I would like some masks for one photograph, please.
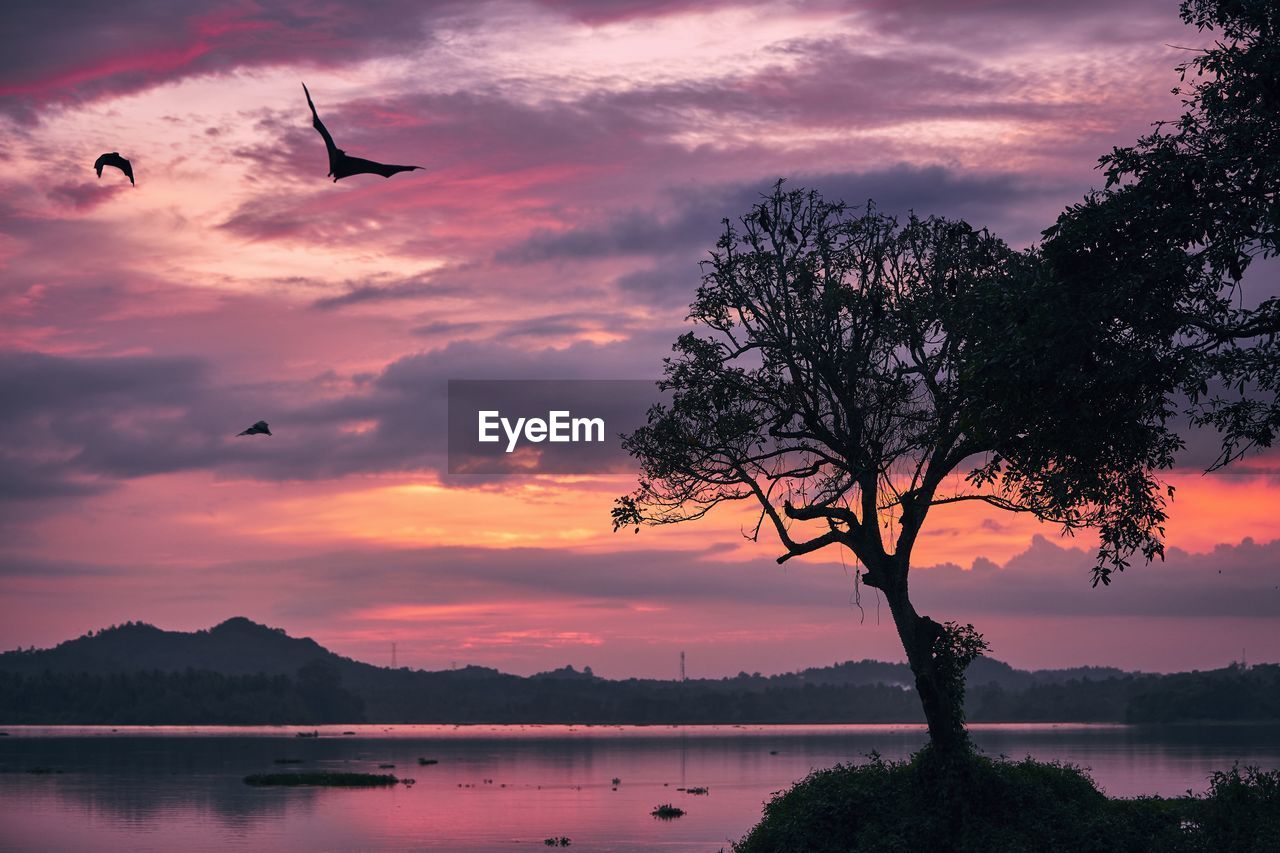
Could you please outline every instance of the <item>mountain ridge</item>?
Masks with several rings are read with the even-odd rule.
[[[29,673],[44,671],[114,673],[145,671],[180,672],[191,668],[229,675],[292,675],[302,666],[317,660],[333,663],[345,678],[404,671],[432,674],[460,673],[467,677],[502,677],[518,679],[677,683],[675,679],[595,677],[589,666],[578,672],[571,665],[522,677],[486,667],[472,665],[460,670],[430,670],[384,667],[339,655],[309,637],[294,637],[281,628],[268,626],[243,616],[233,616],[209,628],[187,632],[167,630],[145,622],[129,622],[94,631],[45,649],[15,650],[0,653],[0,670]],[[779,684],[861,685],[880,684],[909,688],[914,682],[907,664],[864,659],[770,675],[740,673],[731,677],[690,679],[697,682],[752,681]],[[1136,674],[1111,667],[1078,667],[1061,669],[1021,670],[993,658],[981,657],[967,671],[971,686],[995,683],[1006,689],[1020,689],[1036,683],[1058,683],[1081,678],[1099,679]]]
[[[423,723],[692,725],[697,724],[746,724],[917,723],[923,719],[907,666],[866,659],[768,676],[746,673],[719,679],[608,679],[568,666],[525,677],[477,666],[438,671],[384,668],[338,655],[315,641],[237,617],[199,631],[177,633],[136,621],[91,633],[44,650],[18,650],[0,654],[0,724],[204,724]],[[1093,722],[1280,721],[1280,666],[1271,664],[1167,675],[1122,672],[1113,668],[1023,671],[993,659],[979,658],[967,671],[966,712],[971,722]]]

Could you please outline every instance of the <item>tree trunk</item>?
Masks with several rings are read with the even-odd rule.
[[[970,743],[964,723],[963,702],[963,681],[940,655],[946,655],[946,649],[938,646],[938,639],[943,636],[943,627],[930,618],[918,615],[908,597],[904,578],[898,589],[884,590],[912,672],[927,722],[931,743],[939,755],[950,755],[969,750]]]

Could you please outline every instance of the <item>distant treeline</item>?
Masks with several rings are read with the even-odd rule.
[[[363,700],[339,686],[337,671],[326,663],[300,670],[295,677],[275,675],[228,675],[207,671],[188,670],[180,672],[151,671],[102,674],[45,672],[37,674],[19,674],[0,671],[0,721],[7,724],[193,725],[314,724],[358,721],[364,718]]]
[[[415,723],[564,723],[633,724],[921,722],[922,716],[906,664],[861,660],[770,676],[742,673],[733,678],[687,680],[608,680],[568,667],[523,678],[476,665],[443,672],[384,668],[338,656],[315,642],[237,617],[203,631],[174,632],[135,622],[87,634],[49,649],[0,653],[0,724],[305,724],[358,722]],[[1264,665],[1168,675],[1128,673],[1112,668],[1023,671],[986,657],[975,660],[967,672],[969,720],[977,722],[1077,722],[1280,721],[1280,665]]]
[[[1194,721],[1280,721],[1280,665],[1269,664],[1250,667],[1232,666],[1220,670],[1163,675],[1129,674],[1097,680],[1085,679],[1048,684],[1036,684],[1021,690],[1008,690],[994,684],[970,687],[966,701],[971,721],[1041,721],[1166,723]]]
[[[385,678],[358,691],[341,685],[337,669],[330,662],[315,662],[294,675],[225,675],[206,671],[110,673],[0,673],[0,724],[295,724],[367,722],[438,723],[554,723],[641,724],[918,722],[922,719],[914,691],[886,684],[769,684],[769,680],[746,676],[716,681],[613,681],[588,677],[516,677],[487,670],[432,673],[384,669]],[[1265,665],[1170,675],[1123,675],[1094,680],[1088,678],[1009,689],[992,682],[969,690],[970,720],[977,722],[1089,722],[1280,721],[1280,666]]]

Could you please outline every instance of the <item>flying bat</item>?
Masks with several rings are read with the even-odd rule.
[[[344,150],[337,147],[332,137],[319,117],[308,90],[304,82],[303,87],[313,118],[313,126],[320,134],[324,140],[328,154],[330,170],[328,174],[336,183],[339,179],[359,174],[376,174],[388,178],[394,174],[424,168],[416,166],[384,164],[362,158],[349,156]]]
[[[241,436],[260,434],[272,435],[267,422],[260,420],[236,435]]]
[[[105,153],[98,157],[94,164],[94,168],[100,180],[105,166],[111,166],[119,169],[129,179],[131,184],[136,186],[130,161],[121,156],[118,152]]]

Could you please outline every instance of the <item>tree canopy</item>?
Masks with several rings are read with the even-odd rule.
[[[1067,533],[1092,527],[1100,539],[1092,582],[1105,584],[1138,552],[1146,561],[1162,555],[1167,503],[1175,492],[1161,479],[1183,448],[1183,416],[1221,431],[1221,466],[1257,446],[1269,446],[1280,426],[1280,297],[1245,303],[1240,285],[1255,258],[1275,256],[1280,225],[1280,6],[1271,0],[1186,0],[1183,20],[1220,38],[1181,67],[1184,116],[1101,158],[1107,185],[1064,211],[1039,247],[1017,252],[986,231],[939,217],[896,218],[777,184],[761,203],[723,228],[689,312],[696,329],[679,337],[660,384],[671,395],[623,445],[641,463],[640,483],[613,507],[614,528],[693,521],[721,503],[748,501],[760,511],[749,537],[771,529],[784,549],[779,562],[830,546],[849,550],[863,563],[862,580],[885,593],[920,693],[934,745],[947,749],[966,743],[961,706],[964,666],[986,646],[971,626],[941,625],[915,612],[907,589],[912,550],[932,507],[970,501],[1056,523]]]
[[[699,330],[680,337],[661,384],[673,395],[624,444],[643,466],[640,488],[615,506],[616,526],[695,519],[725,501],[752,500],[761,510],[757,527],[772,529],[786,550],[780,561],[838,542],[866,564],[866,582],[877,587],[887,558],[908,557],[930,507],[974,500],[1056,522],[1069,531],[1091,526],[1101,530],[1100,578],[1135,551],[1157,555],[1167,491],[1156,472],[1170,465],[1180,440],[1163,426],[1169,413],[1163,393],[1172,378],[1151,381],[1167,353],[1123,328],[1097,324],[1098,306],[1062,297],[1034,252],[1016,252],[987,231],[938,217],[897,219],[875,210],[826,201],[816,191],[786,190],[779,184],[770,196],[736,223],[727,222],[689,313]]]
[[[1152,132],[1131,146],[1116,148],[1100,160],[1107,185],[1066,210],[1046,235],[1044,254],[1062,288],[1082,293],[1105,293],[1137,335],[1167,342],[1177,371],[1176,392],[1189,403],[1193,423],[1217,428],[1223,440],[1216,466],[1227,464],[1253,448],[1270,446],[1280,426],[1280,343],[1280,300],[1275,293],[1245,293],[1242,283],[1254,261],[1280,253],[1280,5],[1268,0],[1189,0],[1180,9],[1184,21],[1215,38],[1178,67],[1184,111],[1178,120],[1157,122]]]

